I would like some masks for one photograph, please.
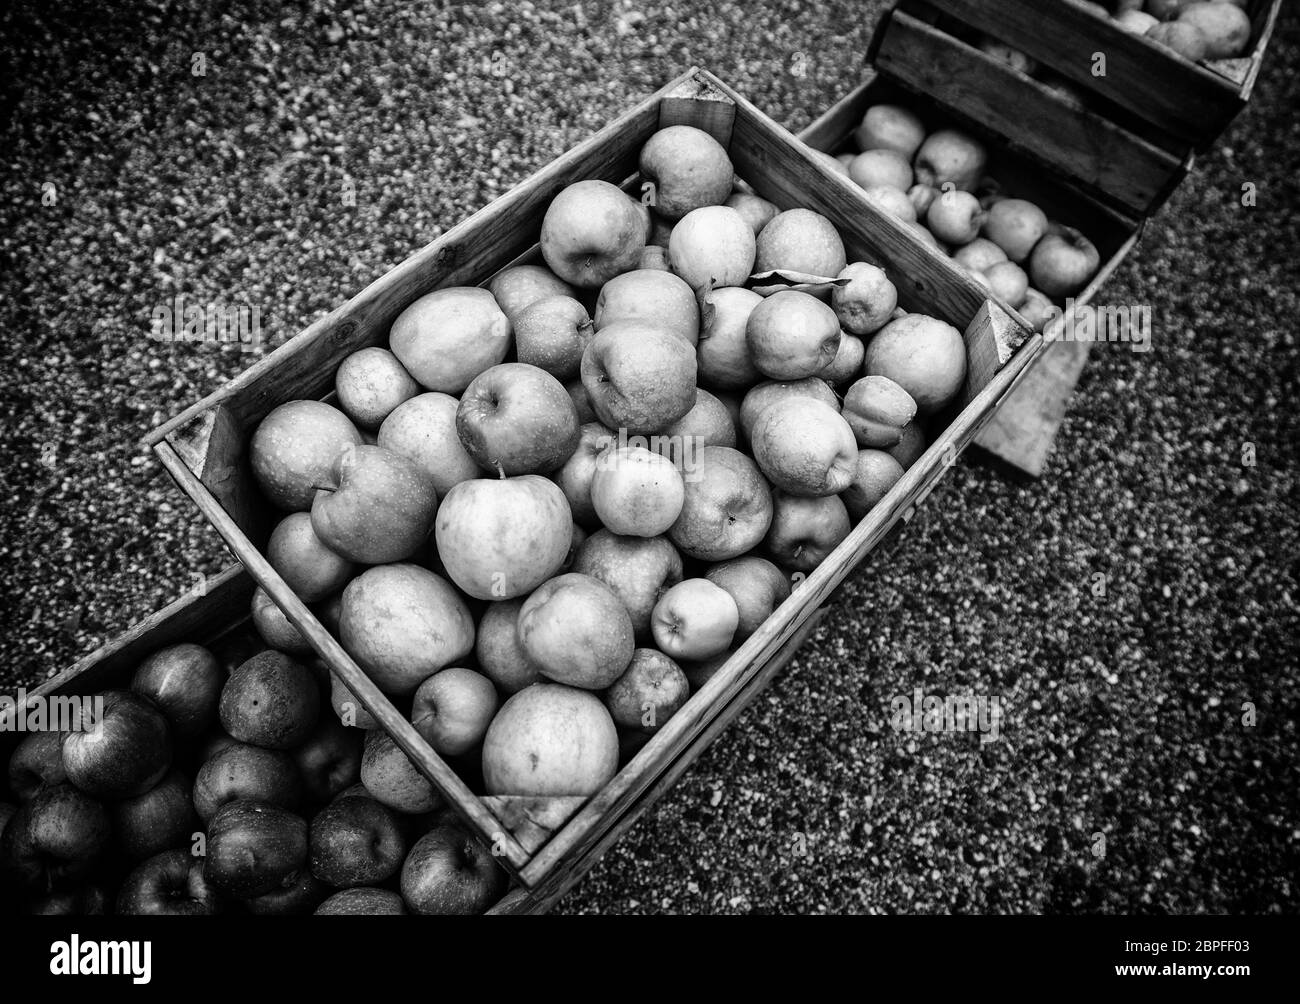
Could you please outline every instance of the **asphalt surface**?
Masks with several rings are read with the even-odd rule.
[[[1105,292],[1111,302],[1150,305],[1156,322],[1152,352],[1098,348],[1043,481],[1022,485],[967,457],[936,491],[891,555],[864,566],[834,599],[832,614],[788,670],[558,907],[567,912],[984,911],[1295,912],[1300,896],[1297,637],[1297,371],[1300,24],[1284,15],[1251,106],[1157,216]],[[259,306],[268,344],[277,344],[692,64],[713,70],[777,119],[798,129],[863,78],[865,46],[884,3],[466,5],[171,3],[118,12],[76,0],[49,11],[27,0],[0,13],[4,121],[0,158],[0,404],[8,446],[0,455],[0,689],[35,683],[226,564],[225,549],[137,443],[140,436],[254,361],[234,346],[160,344],[147,338],[152,310],[180,293],[196,302]],[[999,737],[897,734],[890,728],[891,699],[915,692],[996,697],[1003,711]],[[1259,191],[1254,209],[1239,204],[1244,182]]]

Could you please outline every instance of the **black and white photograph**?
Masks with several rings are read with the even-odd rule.
[[[939,940],[1015,918],[1106,920],[1067,971],[1105,983],[1146,976],[1246,980],[1285,970],[1281,933],[1300,908],[1300,344],[1300,19],[1284,0],[811,0],[413,2],[409,0],[16,0],[0,13],[0,313],[5,450],[0,453],[0,914],[30,942],[29,971],[164,985],[194,946],[186,924],[137,919],[194,915],[233,951],[265,951],[262,922],[305,944],[347,944],[319,915],[853,916],[889,937],[903,915]],[[418,944],[419,926],[350,929],[358,945]]]

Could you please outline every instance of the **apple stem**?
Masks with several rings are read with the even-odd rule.
[[[494,463],[499,474],[499,479],[506,480],[507,476],[504,470],[502,463],[497,459]]]
[[[337,486],[331,486],[313,485],[313,490],[318,491],[322,491],[333,492],[337,491]]]

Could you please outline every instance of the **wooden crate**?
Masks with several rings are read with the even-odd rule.
[[[555,893],[617,834],[620,821],[628,820],[697,754],[705,742],[788,657],[832,591],[941,478],[1043,346],[951,260],[920,242],[914,232],[863,202],[856,186],[812,156],[806,147],[711,74],[693,69],[497,201],[419,252],[227,385],[158,429],[149,438],[160,460],[257,580],[327,663],[482,839],[497,846],[504,865],[541,898]],[[542,217],[553,195],[570,182],[593,177],[624,185],[633,181],[639,148],[657,129],[682,122],[707,130],[728,148],[738,174],[781,208],[806,207],[830,217],[841,230],[851,260],[871,260],[889,269],[905,308],[942,317],[965,334],[970,374],[963,403],[924,455],[886,497],[704,687],[591,800],[560,800],[519,815],[505,799],[482,800],[443,762],[278,576],[260,551],[271,521],[247,468],[246,447],[255,425],[274,407],[293,398],[325,397],[341,359],[361,347],[383,343],[394,318],[410,301],[438,287],[486,282],[501,268],[534,256]]]

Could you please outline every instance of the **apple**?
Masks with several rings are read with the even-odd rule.
[[[695,209],[721,204],[731,192],[734,170],[726,149],[709,133],[689,125],[674,125],[658,130],[642,147],[638,166],[642,176],[654,185],[652,206],[657,214],[669,220],[679,220]]]
[[[1024,52],[990,37],[985,36],[979,41],[978,46],[981,51],[999,61],[1026,75],[1031,75],[1038,69],[1038,63]]]
[[[206,878],[204,860],[192,857],[187,849],[172,849],[158,854],[137,866],[125,879],[118,893],[115,911],[120,915],[206,916],[221,913],[222,907],[220,895]]]
[[[442,807],[445,803],[440,793],[387,733],[380,729],[366,732],[361,770],[362,783],[370,796],[397,812],[412,814],[426,813]]]
[[[570,507],[559,485],[536,474],[512,478],[470,480],[454,486],[443,501],[436,520],[436,546],[449,576],[462,591],[479,600],[503,600],[526,594],[554,575],[565,562],[571,542],[573,520]]]
[[[509,879],[485,846],[455,822],[447,821],[436,826],[420,838],[411,849],[401,869],[400,884],[402,898],[410,912],[419,915],[478,915],[486,912],[506,891]]]
[[[426,389],[451,394],[460,394],[479,373],[503,360],[511,346],[512,323],[489,291],[478,287],[450,287],[436,290],[417,299],[398,316],[391,327],[389,340],[391,351],[418,383]]]
[[[1035,332],[1042,332],[1048,322],[1055,313],[1056,308],[1051,299],[1033,287],[1029,287],[1026,291],[1024,302],[1020,306],[1018,310],[1021,315],[1031,326]]]
[[[950,183],[958,190],[973,191],[984,173],[988,155],[983,145],[970,136],[956,130],[945,129],[929,134],[916,153],[914,163],[916,179],[919,183],[941,190]]]
[[[1026,260],[1039,240],[1048,232],[1049,222],[1045,213],[1034,203],[1020,199],[1009,198],[999,200],[990,206],[982,225],[983,236],[999,247],[1010,261],[1020,263]],[[976,270],[983,271],[995,262],[989,260]]]
[[[569,504],[573,520],[581,525],[595,526],[598,520],[591,496],[591,487],[597,469],[604,453],[613,448],[616,438],[613,432],[598,422],[591,422],[580,426],[578,446],[554,476],[555,480]]]
[[[864,449],[859,452],[852,483],[840,496],[851,519],[855,522],[863,518],[872,507],[877,504],[904,474],[903,466],[891,455],[878,449]]]
[[[591,486],[591,500],[599,520],[614,533],[640,537],[654,537],[666,532],[680,515],[684,499],[685,488],[682,475],[670,459],[642,446],[609,449],[598,459]]]
[[[1114,23],[1125,30],[1137,35],[1144,35],[1151,28],[1158,24],[1159,20],[1150,14],[1138,9],[1131,9],[1115,14]]]
[[[64,740],[64,733],[52,731],[41,731],[28,733],[17,745],[9,760],[7,771],[9,788],[19,800],[26,801],[44,786],[60,784],[68,778],[63,763],[62,745]]]
[[[617,728],[599,697],[588,691],[544,681],[516,693],[505,702],[488,729],[483,748],[483,773],[487,794],[537,796],[589,796],[600,790],[617,773],[619,750]]]
[[[360,775],[361,741],[356,731],[342,725],[334,716],[322,715],[314,734],[292,752],[292,756],[308,799],[315,802],[329,800],[351,785],[358,783]]]
[[[811,572],[850,534],[852,527],[844,502],[836,495],[814,498],[790,495],[778,490],[773,492],[774,516],[766,541],[767,548],[777,562],[796,571]]]
[[[585,352],[582,363],[582,379],[599,419],[610,429],[626,429],[629,435],[646,435],[654,433],[685,415],[696,403],[696,352],[690,344],[670,331],[657,326],[627,322],[602,327]]]
[[[700,312],[693,289],[678,275],[663,271],[638,269],[613,278],[602,287],[595,305],[594,322],[597,331],[611,325],[627,322],[650,325],[674,332],[694,346],[699,339]],[[575,361],[574,374],[579,371]]]
[[[324,545],[347,560],[363,564],[377,564],[403,560],[415,553],[427,537],[437,508],[437,493],[431,477],[413,460],[379,446],[364,445],[342,452],[330,477],[322,479],[310,513],[313,530]]]
[[[191,797],[192,788],[188,779],[176,769],[172,769],[154,788],[144,794],[117,802],[112,808],[113,829],[119,845],[132,860],[143,860],[168,849],[186,844],[194,832],[196,819]]]
[[[864,374],[888,377],[903,388],[915,400],[919,415],[927,416],[935,413],[957,398],[966,378],[966,351],[961,332],[945,322],[922,314],[908,314],[889,323],[876,334],[868,344],[864,364]]]
[[[586,390],[580,378],[566,384],[565,388],[574,404],[579,417],[580,424],[586,424],[597,420],[596,414]]]
[[[335,387],[340,408],[360,429],[375,431],[396,407],[420,392],[419,385],[392,352],[382,347],[369,347],[354,352],[343,360],[335,374]]]
[[[747,640],[791,593],[791,583],[785,574],[773,563],[759,556],[749,555],[714,565],[706,573],[706,578],[715,585],[725,590],[737,604],[738,621],[732,644],[737,646]]]
[[[208,736],[199,747],[198,754],[198,762],[201,764],[213,758],[226,749],[239,743],[217,726]]]
[[[592,319],[582,303],[570,296],[557,295],[541,298],[520,311],[514,320],[518,362],[538,367],[561,381],[568,381],[578,376],[582,354],[595,331]]]
[[[917,404],[904,389],[892,380],[881,376],[867,376],[855,382],[845,394],[841,413],[848,423],[860,447],[882,449],[901,442],[903,428],[914,419],[917,411]]]
[[[310,822],[309,839],[311,873],[319,880],[337,888],[373,885],[384,881],[400,871],[407,849],[400,822],[392,810],[373,798],[352,796],[337,799],[314,816]]]
[[[862,151],[881,149],[896,151],[909,160],[913,158],[925,139],[926,131],[920,119],[908,109],[895,105],[882,104],[868,108],[859,126],[854,133],[854,140]]]
[[[710,290],[701,297],[702,319],[697,352],[699,381],[720,389],[749,387],[760,380],[761,376],[749,355],[746,332],[749,317],[763,299],[760,295],[742,287],[723,287]]]
[[[847,265],[836,274],[837,278],[849,280],[847,284],[833,289],[831,295],[831,305],[840,325],[850,334],[861,336],[873,334],[887,323],[898,304],[897,290],[883,269],[865,262],[856,262]]]
[[[579,288],[598,288],[615,276],[636,268],[647,237],[646,221],[641,206],[613,184],[599,180],[585,180],[568,185],[552,200],[543,219],[540,238],[541,252],[546,263],[557,276]]]
[[[475,653],[480,670],[492,681],[501,692],[510,695],[542,679],[537,667],[530,659],[520,643],[517,629],[518,613],[524,602],[523,597],[489,604],[479,623]]]
[[[311,514],[297,511],[288,515],[275,526],[267,545],[267,558],[271,565],[300,598],[309,603],[322,599],[336,592],[350,579],[354,572],[354,564],[325,545],[313,528]]]
[[[997,244],[985,237],[979,237],[957,249],[953,254],[953,260],[969,271],[974,272],[983,272],[991,266],[1008,260],[1006,252]],[[985,220],[985,232],[987,233],[989,223]]]
[[[290,884],[244,901],[244,906],[250,914],[258,916],[294,916],[311,915],[317,907],[329,894],[329,887],[322,883],[308,869],[302,869]]]
[[[835,359],[840,343],[840,324],[835,311],[820,300],[806,292],[786,290],[771,294],[751,312],[746,329],[746,339],[750,356],[759,372],[774,380],[795,380],[819,374]]]
[[[820,375],[793,381],[768,381],[758,384],[747,392],[741,404],[739,425],[745,439],[751,439],[754,427],[763,411],[777,402],[792,397],[819,401],[831,407],[838,407],[838,399],[833,389]]]
[[[886,452],[899,462],[906,471],[926,452],[927,443],[924,431],[915,421],[902,428],[902,437],[899,443],[888,448]]]
[[[1030,257],[1028,271],[1034,287],[1051,297],[1063,297],[1071,295],[1084,288],[1096,273],[1100,264],[1100,256],[1096,246],[1078,230],[1067,226],[1056,225],[1036,244]]]
[[[466,656],[474,646],[474,625],[471,613],[452,585],[433,572],[408,563],[372,567],[353,580],[344,591],[339,641],[383,693],[400,697],[410,696],[426,677]]]
[[[540,299],[552,296],[574,296],[575,289],[546,267],[539,265],[519,265],[507,268],[496,274],[488,284],[488,289],[501,309],[512,322],[524,309]]]
[[[331,673],[330,684],[330,698],[331,706],[341,724],[345,727],[366,730],[379,727],[378,721],[365,708],[357,697],[337,675]]]
[[[520,642],[525,652],[543,675],[557,682],[592,690],[604,689],[622,674],[630,661],[634,647],[634,633],[629,613],[617,595],[599,579],[582,573],[566,573],[546,582],[530,595],[521,608],[518,623]]]
[[[938,189],[930,185],[922,184],[914,184],[906,194],[914,209],[914,222],[925,216],[931,206],[940,193]]]
[[[207,824],[223,805],[239,799],[253,799],[296,811],[302,801],[303,791],[301,777],[293,758],[288,752],[264,748],[240,742],[236,742],[216,753],[201,765],[195,779],[192,796],[193,805],[199,819]]]
[[[456,430],[456,417],[460,402],[450,395],[439,393],[420,394],[400,405],[385,419],[378,432],[377,445],[412,461],[431,479],[438,497],[442,497],[456,484],[480,475],[479,467],[462,444]]]
[[[1019,309],[1024,302],[1028,289],[1028,277],[1020,266],[1010,261],[993,264],[984,273],[995,295],[1007,302],[1014,309]]]
[[[909,159],[897,151],[888,149],[869,149],[857,155],[848,166],[848,175],[856,184],[865,189],[881,186],[889,187],[904,193],[913,185],[913,172]]]
[[[689,696],[690,688],[684,672],[674,661],[659,651],[638,647],[627,670],[605,693],[604,702],[615,724],[622,728],[654,733],[684,705]]]
[[[644,538],[621,536],[607,529],[602,529],[591,535],[579,548],[573,566],[574,572],[590,576],[605,584],[623,604],[630,617],[635,639],[642,640],[649,638],[651,613],[661,594],[673,584],[681,580],[683,572],[681,557],[670,541],[663,537]]]
[[[757,238],[753,272],[758,273],[774,270],[791,271],[826,277],[837,276],[847,263],[843,242],[830,220],[819,214],[806,209],[797,208],[782,212],[766,225]]]
[[[728,447],[706,446],[700,451],[694,476],[687,482],[682,513],[669,532],[670,539],[684,555],[708,561],[719,561],[737,557],[756,546],[766,533],[771,519],[771,506],[767,483],[752,460],[744,454]]]
[[[1194,23],[1179,20],[1159,23],[1149,28],[1144,36],[1194,62],[1207,58],[1210,48],[1210,41],[1202,29]]]
[[[670,459],[686,477],[692,476],[697,452],[706,445],[737,446],[737,437],[735,423],[727,406],[719,397],[702,388],[697,390],[696,405],[685,415],[664,429],[659,439],[658,451]]]
[[[219,716],[222,727],[238,741],[270,749],[289,749],[304,741],[317,726],[320,707],[320,689],[311,671],[278,651],[264,651],[241,664],[225,683],[220,697]]]
[[[238,899],[247,899],[288,887],[296,883],[308,857],[308,826],[305,820],[282,807],[254,799],[237,799],[222,806],[208,824],[204,876],[207,882],[220,893]]]
[[[755,423],[751,440],[755,460],[768,481],[790,494],[813,497],[834,495],[848,487],[857,453],[857,446],[852,429],[837,409],[820,402],[790,397],[775,403],[763,411]]]
[[[453,756],[464,754],[480,744],[498,707],[498,700],[492,680],[484,675],[463,667],[448,667],[427,678],[415,692],[411,720],[420,734],[440,755]]]
[[[916,206],[906,191],[887,185],[873,185],[865,189],[862,197],[883,213],[909,223],[915,222],[918,218]]]
[[[343,412],[321,401],[294,400],[274,408],[258,425],[249,445],[250,464],[256,481],[263,492],[274,505],[286,511],[305,511],[311,508],[317,487],[332,474],[336,461],[346,447],[362,445],[362,435]]]
[[[9,826],[24,825],[23,842],[40,860],[52,888],[88,877],[111,841],[112,825],[110,814],[101,802],[70,784],[64,783],[41,788],[25,805]]]
[[[655,606],[652,616],[652,634],[659,649],[672,659],[693,660],[707,659],[730,648],[739,622],[739,606],[728,592],[707,579],[691,578],[675,584],[666,591]]]
[[[486,370],[472,381],[462,397],[457,414],[456,427],[463,446],[481,467],[508,475],[544,473],[554,470],[564,463],[577,447],[579,424],[576,408],[562,384],[544,369],[524,363],[504,363]]]
[[[766,224],[780,212],[779,207],[767,200],[752,194],[739,191],[732,193],[723,204],[736,210],[751,228],[756,236]]]
[[[258,634],[267,645],[283,652],[298,655],[309,655],[313,650],[311,645],[304,636],[287,618],[260,586],[254,592],[251,605],[251,612],[253,624]]]
[[[755,268],[756,237],[750,225],[736,209],[720,205],[700,208],[688,213],[673,229],[668,248],[670,268],[695,291],[716,287],[743,285]]]
[[[85,792],[97,798],[118,799],[142,794],[152,788],[164,775],[171,764],[173,745],[171,729],[162,713],[146,698],[130,691],[108,690],[103,693],[103,715],[95,727],[88,731],[66,733],[62,743],[63,768],[69,781]]]
[[[315,915],[405,915],[407,911],[400,895],[388,890],[373,888],[358,887],[343,890],[330,896],[316,908]]]
[[[954,245],[963,245],[975,239],[979,234],[984,221],[985,213],[978,199],[968,191],[949,189],[932,202],[926,216],[926,223],[931,232],[938,240]]]

